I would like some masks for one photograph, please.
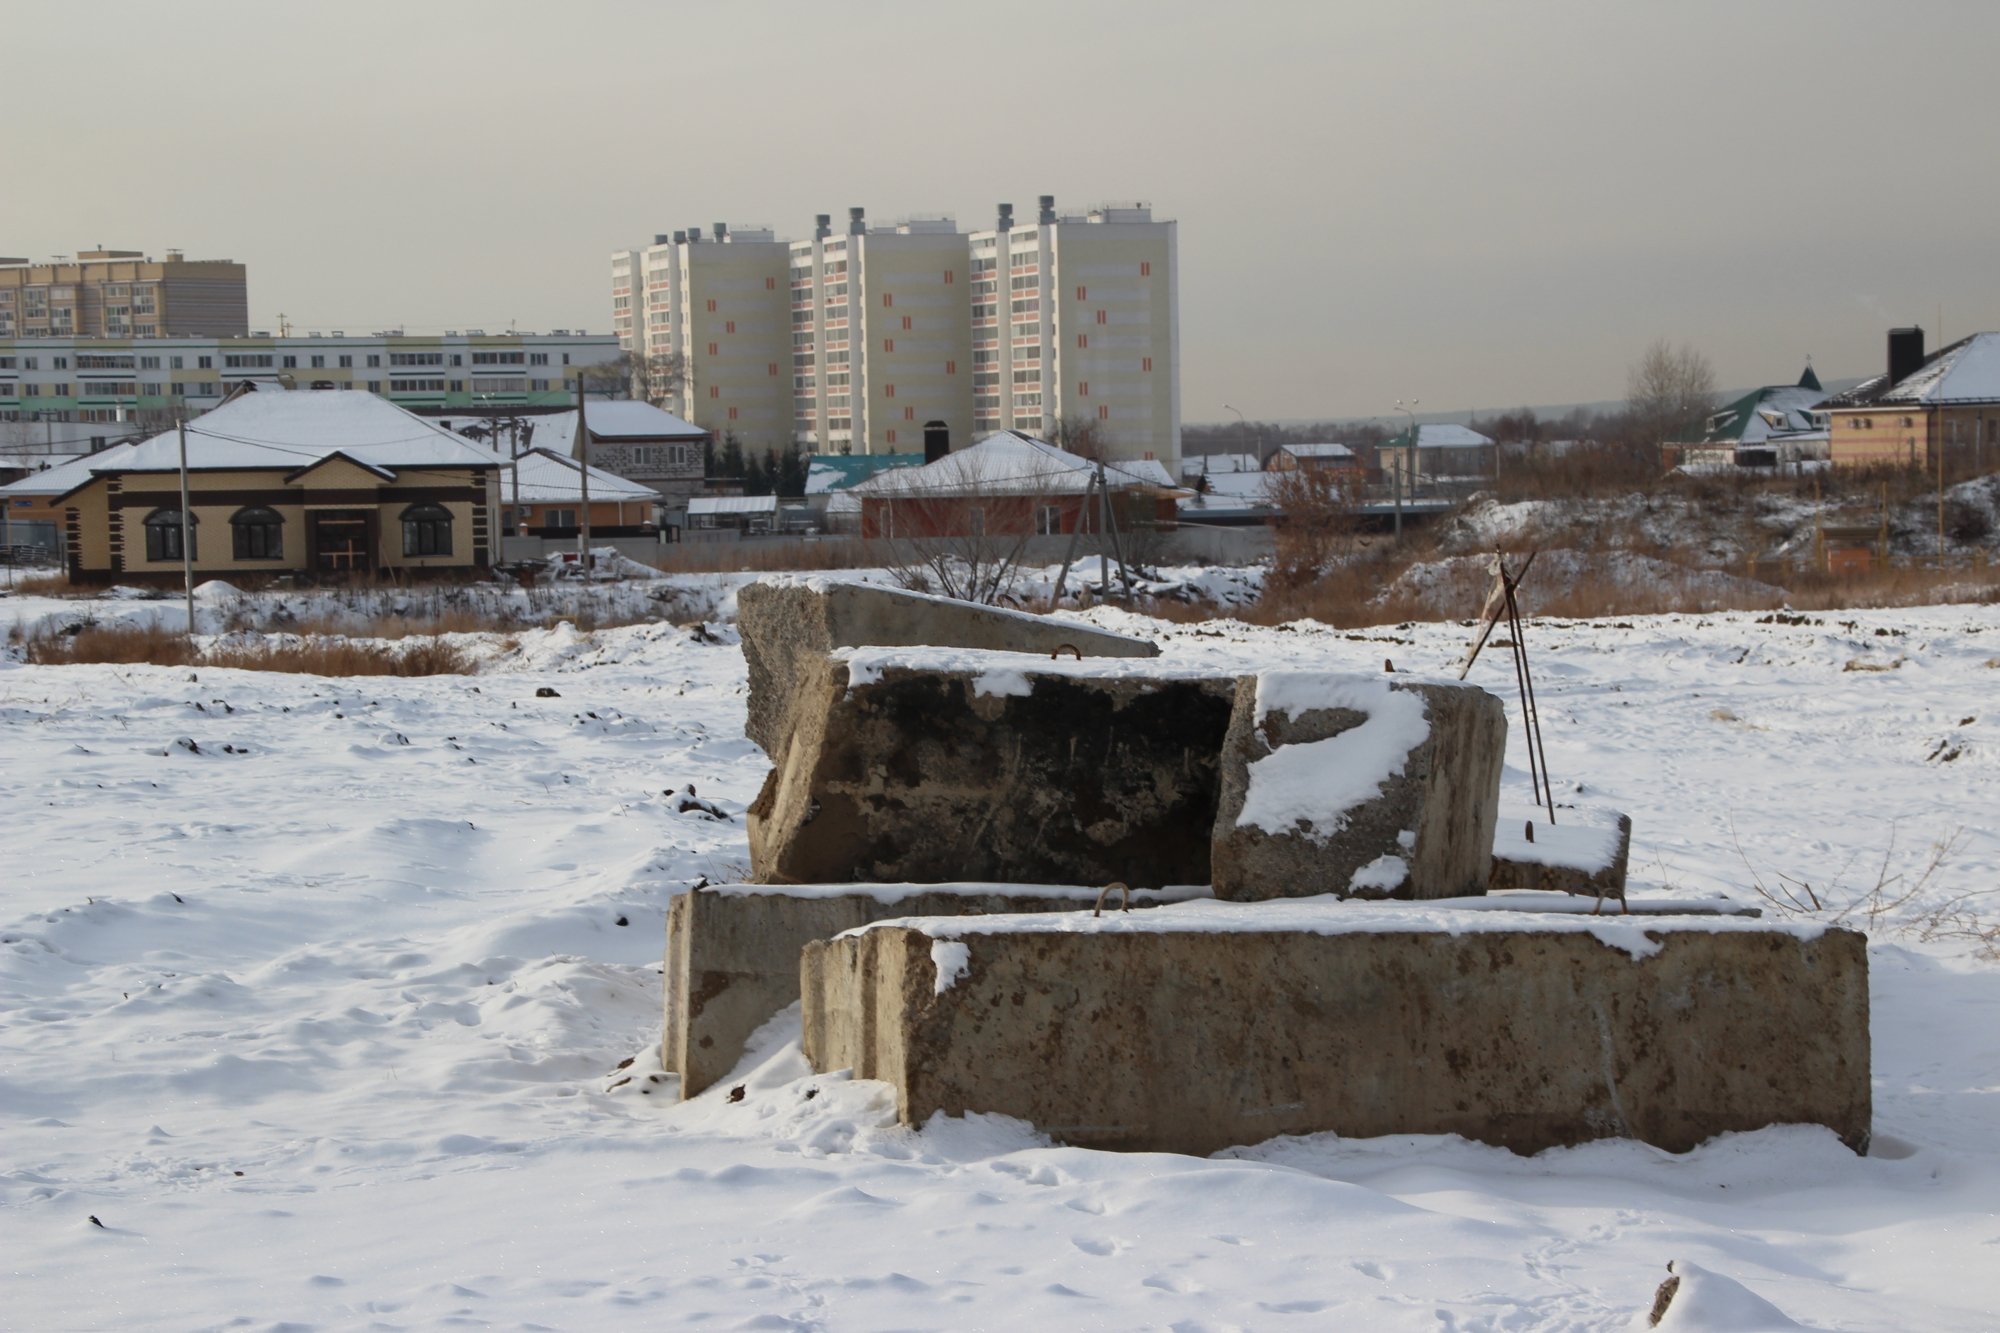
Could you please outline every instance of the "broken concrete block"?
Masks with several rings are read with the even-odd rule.
[[[1100,659],[1054,661],[1025,655],[904,648],[849,650],[846,657],[796,665],[791,736],[747,815],[753,879],[768,883],[985,881],[1098,885],[1117,880],[1139,887],[1208,882],[1218,786],[1218,759],[1235,692],[1235,677],[1147,666],[1140,676],[1127,664]]]
[[[801,661],[816,662],[840,647],[925,645],[1049,654],[1072,649],[1081,657],[1155,657],[1157,645],[1073,622],[931,595],[860,584],[807,580],[757,582],[738,592],[738,626],[749,675],[749,714],[745,732],[776,761],[789,733],[790,707]]]
[[[1457,1134],[1524,1153],[1614,1136],[1684,1152],[1716,1134],[1786,1123],[1825,1124],[1858,1153],[1868,1146],[1871,1111],[1866,937],[1852,930],[1717,918],[1607,917],[1340,904],[1190,903],[1119,916],[896,920],[806,946],[802,964],[804,1054],[817,1071],[847,1070],[894,1086],[902,1124],[920,1126],[934,1114],[999,1113],[1024,1119],[1061,1141],[1088,1147],[1204,1154],[1285,1134]]]
[[[1505,713],[1498,698],[1475,686],[1417,681],[1391,676],[1268,671],[1242,680],[1222,757],[1222,783],[1214,834],[1213,882],[1219,898],[1246,900],[1331,894],[1346,897],[1436,898],[1482,893],[1487,883],[1506,735]]]
[[[1619,812],[1585,807],[1558,806],[1559,825],[1550,823],[1544,810],[1504,811],[1497,818],[1488,890],[1542,890],[1624,901],[1632,827],[1630,817]]]
[[[664,1067],[681,1075],[680,1096],[693,1097],[728,1074],[742,1056],[747,1039],[766,1021],[799,998],[800,958],[803,945],[886,917],[1092,910],[1100,891],[1081,887],[983,884],[889,885],[713,886],[678,894],[669,904],[665,969],[665,1024],[662,1053]],[[1134,908],[1207,895],[1205,887],[1189,887],[1161,892],[1141,891],[1130,895]]]

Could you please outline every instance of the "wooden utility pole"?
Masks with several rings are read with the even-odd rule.
[[[177,421],[179,457],[180,524],[181,551],[183,567],[188,643],[192,654],[196,629],[193,596],[190,491],[188,472],[186,423],[184,417]]]
[[[593,567],[590,542],[590,503],[588,485],[589,457],[589,434],[586,417],[587,388],[584,375],[580,372],[577,378],[578,394],[578,420],[574,453],[578,459],[581,496],[579,523],[580,561],[586,576]]]

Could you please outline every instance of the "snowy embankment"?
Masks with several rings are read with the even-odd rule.
[[[725,1328],[1625,1328],[1639,1325],[1670,1259],[1736,1282],[1809,1328],[1986,1330],[2000,1317],[2000,969],[1953,932],[1950,904],[1992,916],[2000,868],[2000,607],[1949,607],[1762,624],[1750,614],[1531,624],[1548,755],[1562,795],[1633,814],[1633,894],[1687,896],[1801,882],[1832,905],[1918,891],[1872,923],[1877,1147],[1856,1159],[1823,1130],[1794,1126],[1729,1137],[1682,1157],[1613,1141],[1527,1159],[1453,1138],[1283,1139],[1201,1159],[1054,1148],[1022,1124],[978,1116],[903,1131],[883,1085],[809,1073],[797,1053],[795,1012],[771,1023],[736,1077],[684,1106],[657,1065],[663,916],[674,892],[743,872],[743,812],[767,766],[743,735],[745,668],[731,637],[654,624],[597,633],[528,629],[478,677],[339,680],[210,669],[0,665],[0,1056],[2,1323],[19,1328],[701,1324]],[[1168,666],[1440,669],[1459,653],[1460,626],[1340,633],[1314,625],[1173,627],[1103,608],[1087,619],[1160,639]],[[1512,700],[1509,658],[1489,653],[1473,677]],[[1508,769],[1508,805],[1531,804],[1519,765]],[[1936,841],[1951,852],[1918,884]]]

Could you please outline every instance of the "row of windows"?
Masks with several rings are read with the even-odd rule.
[[[230,519],[234,560],[283,560],[284,518],[271,508],[253,506],[241,509]],[[452,554],[452,519],[449,511],[436,504],[422,503],[409,505],[401,515],[404,557],[448,555]],[[148,562],[177,561],[183,559],[183,530],[192,539],[188,557],[198,556],[199,519],[190,515],[184,530],[182,511],[163,507],[152,512],[143,522]]]

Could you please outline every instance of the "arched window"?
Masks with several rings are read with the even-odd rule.
[[[403,538],[403,554],[407,557],[450,555],[452,551],[451,531],[452,521],[450,513],[437,504],[416,504],[408,507],[402,514]]]
[[[154,511],[145,519],[146,557],[149,562],[178,561],[183,560],[182,533],[182,515],[179,509],[163,508]],[[190,516],[188,531],[191,542],[195,535],[194,528],[195,520]],[[198,542],[193,542],[188,554],[191,558],[198,549]]]
[[[234,558],[238,560],[279,560],[283,558],[282,542],[283,520],[274,510],[263,507],[245,507],[231,518]]]

